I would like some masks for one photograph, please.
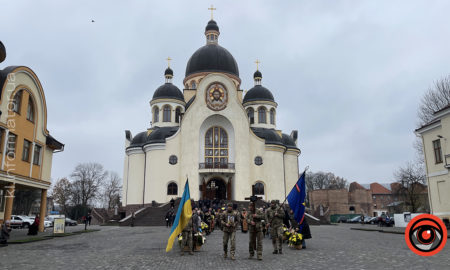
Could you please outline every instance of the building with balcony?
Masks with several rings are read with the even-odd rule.
[[[23,66],[10,66],[0,70],[0,166],[0,223],[10,219],[15,201],[14,195],[17,190],[39,190],[41,194],[39,215],[45,216],[46,210],[47,191],[52,183],[50,179],[53,153],[63,150],[64,145],[51,136],[47,128],[47,107],[43,88],[37,76],[30,68]],[[4,54],[4,48],[0,41],[0,55]],[[43,228],[43,221],[41,223],[41,231]],[[5,57],[0,57],[1,62]]]
[[[175,72],[169,66],[164,73],[165,83],[155,90],[149,107],[152,113],[151,126],[144,131],[133,136],[130,131],[125,131],[125,147],[123,195],[123,204],[129,208],[136,208],[156,202],[167,202],[174,197],[181,197],[186,179],[189,179],[191,197],[196,200],[203,199],[221,199],[242,201],[253,192],[267,200],[272,199],[283,199],[299,177],[298,158],[300,151],[297,145],[297,131],[293,131],[288,135],[277,129],[276,116],[277,104],[271,91],[262,85],[262,72],[257,69],[254,75],[254,86],[244,95],[241,84],[237,62],[229,51],[219,45],[218,39],[220,32],[216,21],[210,20],[205,28],[206,44],[197,50],[188,61],[183,82],[183,92],[171,82]]]
[[[442,219],[448,223],[450,219],[450,196],[448,196],[450,189],[450,176],[449,172],[450,166],[450,148],[449,144],[450,134],[450,104],[442,109],[434,113],[434,117],[431,122],[415,130],[416,135],[421,137],[423,144],[423,150],[427,174],[429,204],[431,213],[442,218]]]

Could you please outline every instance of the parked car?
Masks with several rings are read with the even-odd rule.
[[[65,225],[68,226],[74,226],[78,225],[77,221],[73,220],[69,218],[65,218]]]
[[[347,223],[359,223],[361,220],[361,216],[358,216],[354,217],[350,219],[347,220]]]
[[[376,217],[370,217],[369,219],[365,220],[366,225],[367,224],[373,224],[371,225],[376,224],[377,224],[378,218]]]
[[[345,216],[340,216],[339,218],[338,216],[337,223],[346,223],[347,221],[347,217]]]
[[[6,222],[10,223],[9,224],[11,228],[22,228],[24,226],[24,222],[22,218],[18,216],[14,215],[12,215],[10,220]]]

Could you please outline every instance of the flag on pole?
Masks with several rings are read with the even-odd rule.
[[[305,176],[305,172],[302,173],[304,174],[302,174],[293,188],[290,192],[287,198],[290,207],[293,211],[295,220],[299,223],[300,227],[300,231],[301,230],[303,221],[305,214],[305,207],[306,191]]]
[[[190,197],[189,184],[187,179],[182,197],[180,202],[174,222],[171,231],[166,248],[166,252],[169,252],[172,248],[174,241],[177,237],[182,231],[188,223],[192,215],[192,209]]]

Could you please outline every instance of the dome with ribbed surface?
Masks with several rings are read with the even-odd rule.
[[[184,97],[180,89],[171,83],[165,83],[157,89],[154,93],[153,98],[152,100],[159,99],[175,99],[179,100],[184,101]]]
[[[252,101],[270,101],[275,102],[274,98],[271,92],[266,88],[260,85],[256,85],[248,91],[244,97],[243,102],[244,103]]]

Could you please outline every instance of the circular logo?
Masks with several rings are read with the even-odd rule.
[[[447,230],[442,220],[435,216],[430,214],[424,214],[417,216],[409,222],[405,232],[405,240],[408,246],[412,251],[418,255],[423,256],[432,256],[436,254],[442,250],[446,243],[447,239]]]
[[[222,110],[226,107],[228,99],[228,95],[227,91],[223,85],[216,82],[217,83],[213,83],[207,88],[206,95],[206,103],[209,108],[216,111]]]

